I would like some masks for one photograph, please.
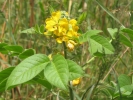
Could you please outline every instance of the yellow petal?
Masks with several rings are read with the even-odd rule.
[[[62,43],[63,42],[61,38],[57,38],[56,40],[58,43]]]
[[[62,41],[68,41],[68,37],[67,36],[63,36]]]
[[[46,25],[46,27],[45,28],[49,31],[53,31],[57,30],[57,27],[56,26]]]
[[[47,25],[53,25],[57,24],[53,19],[49,18],[47,18],[45,22]]]
[[[45,35],[49,34],[47,33],[49,32],[44,32]]]
[[[59,24],[59,26],[65,28],[67,31],[68,29],[68,24],[69,26],[68,21],[66,18],[62,18],[64,19],[60,19]]]
[[[59,24],[62,25],[68,25],[68,20],[66,18],[62,18],[61,20],[60,18]]]
[[[74,44],[70,43],[69,41],[67,44],[67,46],[69,49],[70,50],[74,50]]]
[[[73,79],[72,84],[73,86],[77,85],[81,82],[81,78],[78,78],[74,80]]]
[[[78,26],[74,26],[73,29],[74,31],[78,31],[79,27]]]
[[[69,37],[73,37],[73,34],[71,30],[67,32],[67,36]]]
[[[70,40],[68,41],[74,45],[78,44],[76,43],[72,40]]]
[[[55,11],[57,12],[53,12],[51,17],[54,21],[58,22],[58,20],[59,20],[61,16],[61,12],[59,11]]]
[[[76,25],[77,23],[78,22],[74,19],[72,19],[68,22],[71,24],[72,24],[72,26]]]

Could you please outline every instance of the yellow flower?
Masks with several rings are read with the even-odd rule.
[[[81,81],[81,78],[78,78],[72,81],[72,85],[74,86],[78,85]]]
[[[77,21],[74,19],[70,19],[68,13],[64,11],[55,11],[57,12],[53,12],[50,18],[47,18],[45,22],[46,24],[45,28],[46,28],[47,31],[43,34],[48,35],[54,36],[57,42],[60,43],[65,42],[67,46],[70,50],[73,50],[76,44],[74,40],[79,37],[79,34],[77,32],[79,28],[77,25]]]
[[[76,44],[73,40],[68,40],[67,45],[67,47],[70,49],[68,50],[73,50]]]

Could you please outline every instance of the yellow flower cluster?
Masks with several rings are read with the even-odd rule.
[[[71,50],[73,50],[76,44],[77,44],[75,40],[79,37],[79,34],[77,32],[79,28],[77,25],[77,21],[74,19],[70,19],[68,13],[64,11],[55,11],[57,12],[53,12],[50,18],[47,18],[45,22],[46,24],[45,28],[46,28],[47,31],[43,34],[47,35],[51,35],[55,37],[57,42],[60,43],[65,42],[67,47]]]

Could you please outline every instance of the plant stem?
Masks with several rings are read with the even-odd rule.
[[[69,88],[70,100],[74,100],[73,91],[71,87],[69,86]],[[70,81],[69,84],[70,85]]]
[[[71,87],[70,82],[69,83],[69,88],[70,100],[74,100],[73,91]],[[67,48],[65,42],[63,42],[64,52],[64,56],[66,60],[67,58]]]
[[[65,42],[63,42],[64,52],[64,56],[66,60],[67,58],[67,48]]]

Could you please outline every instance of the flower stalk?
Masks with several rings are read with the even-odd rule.
[[[68,84],[69,88],[70,100],[74,100],[74,97],[72,88],[70,82]],[[66,60],[67,58],[67,48],[65,42],[63,42],[64,52],[64,56]]]

